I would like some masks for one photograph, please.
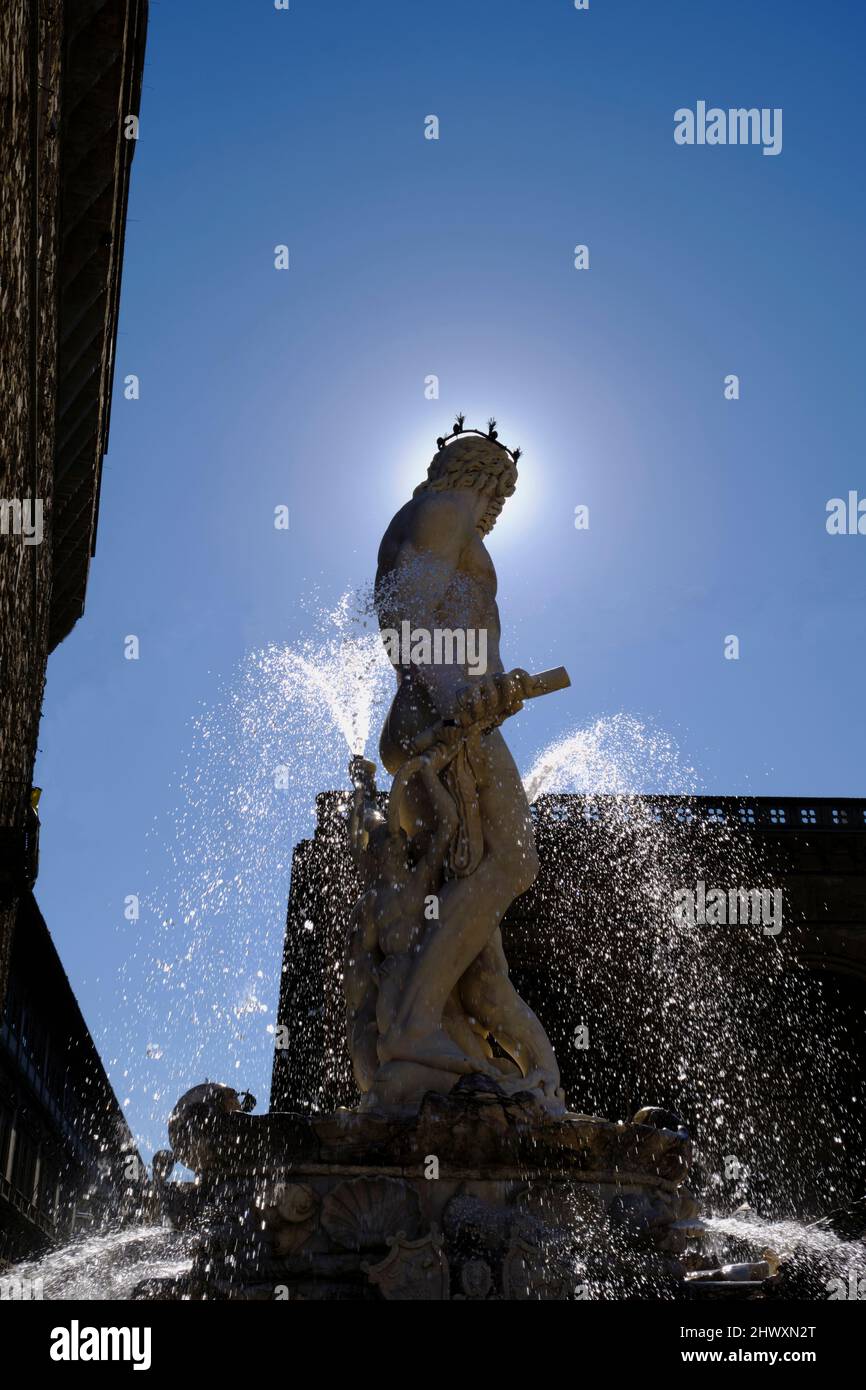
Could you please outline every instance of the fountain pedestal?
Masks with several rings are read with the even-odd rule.
[[[406,1300],[442,1301],[451,1299],[562,1300],[589,1297],[654,1296],[676,1289],[684,1274],[679,1260],[694,1222],[695,1204],[683,1186],[691,1155],[686,1131],[579,1115],[550,1118],[529,1092],[507,1097],[485,1077],[468,1077],[448,1096],[429,1094],[415,1115],[339,1110],[329,1115],[245,1115],[217,1096],[180,1101],[168,1127],[175,1155],[198,1172],[204,1213],[201,1237],[185,1293],[192,1298]]]

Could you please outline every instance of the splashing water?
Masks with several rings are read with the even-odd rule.
[[[781,1259],[787,1295],[793,1297],[846,1299],[866,1278],[866,1245],[862,1240],[846,1240],[830,1229],[794,1221],[769,1221],[751,1212],[744,1215],[713,1216],[704,1220],[708,1233],[706,1248],[714,1247],[721,1263],[730,1257],[754,1259],[768,1249]]]
[[[378,728],[393,690],[393,673],[376,630],[371,629],[365,596],[344,595],[335,609],[320,615],[314,636],[292,647],[272,646],[250,653],[213,702],[194,719],[192,745],[179,782],[179,803],[169,825],[158,824],[152,833],[147,879],[158,886],[142,895],[140,948],[126,966],[121,986],[138,1058],[124,1074],[125,1102],[148,1119],[143,1144],[156,1149],[164,1140],[166,1114],[180,1093],[205,1076],[241,1082],[262,1096],[269,1086],[283,930],[293,844],[312,828],[315,794],[325,788],[345,785],[347,756],[364,750],[373,727]]]
[[[531,924],[530,954],[545,957],[544,996],[529,999],[552,1032],[555,1049],[570,1080],[572,1102],[601,1114],[629,1117],[645,1102],[666,1106],[684,1114],[697,1145],[693,1187],[719,1205],[737,1205],[745,1197],[777,1215],[817,1215],[855,1194],[864,1177],[855,1142],[866,1106],[862,1068],[824,982],[800,967],[793,947],[797,927],[789,915],[778,939],[749,924],[689,927],[673,918],[674,894],[697,883],[755,890],[779,883],[764,842],[746,829],[707,821],[687,799],[700,791],[700,779],[670,736],[627,714],[618,714],[554,741],[537,757],[523,781],[536,815],[536,834],[543,870],[522,914]],[[639,795],[648,791],[686,798],[666,807]],[[515,941],[515,974],[519,977],[520,935]]]
[[[704,1223],[710,1231],[753,1248],[761,1246],[793,1258],[799,1254],[822,1260],[834,1273],[846,1270],[853,1261],[860,1274],[866,1273],[866,1247],[859,1241],[845,1240],[829,1228],[806,1225],[797,1221],[775,1221],[762,1219],[755,1213],[740,1215],[735,1213],[728,1216],[709,1216]]]
[[[79,1238],[36,1259],[19,1263],[6,1271],[3,1278],[41,1287],[41,1296],[47,1300],[129,1300],[142,1280],[180,1278],[190,1267],[192,1238],[163,1226],[135,1226]]]
[[[327,744],[332,744],[334,729],[342,735],[346,746],[337,748],[342,761],[338,774],[341,785],[345,774],[345,753],[364,753],[369,738],[374,709],[383,704],[393,686],[393,673],[377,631],[356,630],[367,625],[370,605],[363,595],[344,594],[335,609],[324,615],[318,637],[294,647],[271,646],[251,656],[243,673],[244,693],[241,715],[244,735],[251,740],[274,734],[273,749],[275,757],[281,749],[288,755],[294,754],[298,734],[313,728]],[[309,791],[312,768],[305,759],[299,770]]]
[[[675,741],[667,734],[655,730],[632,715],[621,713],[604,717],[549,744],[536,758],[523,780],[530,803],[546,793],[567,793],[626,794],[648,789],[657,793],[696,791],[696,774],[693,768],[684,764]]]

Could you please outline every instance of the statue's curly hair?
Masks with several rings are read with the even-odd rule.
[[[518,475],[516,463],[506,448],[495,441],[483,436],[467,434],[452,441],[440,449],[430,462],[427,479],[415,489],[414,496],[429,490],[434,492],[452,489],[467,489],[489,494],[503,501],[514,493]]]

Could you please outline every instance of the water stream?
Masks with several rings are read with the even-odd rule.
[[[7,1285],[17,1282],[22,1290],[16,1296],[51,1300],[129,1300],[142,1280],[179,1278],[189,1267],[191,1237],[162,1225],[129,1227],[80,1236],[62,1247],[55,1248],[38,1258],[19,1263],[1,1276]]]

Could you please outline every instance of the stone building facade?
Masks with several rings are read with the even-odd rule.
[[[21,905],[12,946],[9,985],[0,1017],[0,1272],[4,1264],[47,1244],[98,1228],[107,1220],[133,1219],[143,1201],[145,1172],[130,1131],[35,900],[30,894]]]
[[[2,130],[0,134],[0,382],[0,502],[12,505],[42,500],[44,512],[52,493],[57,374],[57,271],[59,238],[61,61],[63,0],[46,0],[39,6],[13,1],[0,9],[0,39]],[[29,544],[7,508],[3,516],[0,553],[0,856],[0,1000],[4,995],[18,895],[32,877],[33,819],[30,814],[30,791],[48,648],[52,567],[50,544]]]
[[[92,1039],[81,1016],[32,893],[38,869],[38,817],[32,780],[48,657],[83,613],[90,558],[94,552],[103,457],[106,453],[130,170],[136,142],[146,24],[147,0],[5,0],[0,7],[0,1261],[63,1233],[113,1202],[128,1164],[130,1139]]]
[[[17,904],[35,879],[37,824],[30,791],[48,655],[68,633],[82,612],[90,557],[94,547],[102,462],[106,448],[128,186],[135,139],[127,139],[126,117],[138,114],[146,19],[146,0],[6,0],[0,9],[0,689],[0,1002],[4,996]]]

